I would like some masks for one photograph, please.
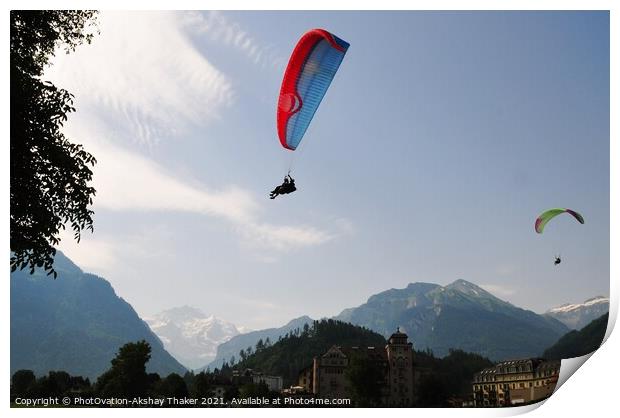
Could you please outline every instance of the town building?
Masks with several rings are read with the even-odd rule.
[[[407,341],[407,335],[397,330],[389,339],[385,349],[389,366],[388,369],[388,374],[390,393],[388,399],[388,405],[401,406],[410,405],[414,401],[413,394],[414,379],[413,364],[413,344]]]
[[[298,378],[297,387],[303,388],[304,392],[312,393],[314,370],[313,364],[299,371]]]
[[[273,376],[264,374],[261,372],[250,369],[246,369],[242,371],[237,370],[233,370],[233,382],[238,384],[251,383],[258,384],[263,383],[267,386],[270,391],[275,391],[280,392],[283,388],[283,378],[280,376]]]
[[[360,356],[373,362],[384,372],[384,378],[380,383],[382,404],[392,406],[408,406],[414,403],[414,389],[413,344],[409,342],[407,335],[398,329],[395,333],[391,335],[385,347],[345,347],[334,345],[323,355],[314,358],[312,366],[302,370],[299,375],[297,385],[303,388],[319,397],[332,398],[350,398],[349,382],[346,376],[346,371],[353,356]]]
[[[550,396],[555,389],[559,375],[560,367],[560,361],[549,361],[539,358],[530,358],[526,359],[510,360],[501,362],[492,367],[483,370],[475,374],[473,380],[473,406],[482,407],[512,406],[537,402]]]

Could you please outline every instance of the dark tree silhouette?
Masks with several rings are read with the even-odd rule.
[[[449,394],[448,390],[446,387],[445,379],[435,374],[427,374],[422,376],[419,386],[418,395],[419,400],[417,405],[420,407],[444,407],[448,406],[447,401]]]
[[[250,398],[266,397],[270,397],[271,394],[269,390],[267,385],[263,382],[259,382],[258,384],[254,383],[247,383],[243,385],[239,388],[239,396],[243,398],[249,397]]]
[[[361,355],[353,355],[345,372],[345,376],[349,382],[349,387],[352,399],[358,407],[374,407],[381,406],[382,391],[386,384],[385,379],[386,373],[379,363]]]
[[[12,401],[17,397],[32,398],[56,397],[70,395],[75,396],[88,395],[91,389],[90,380],[81,376],[72,376],[64,371],[50,371],[47,375],[37,378],[31,370],[18,370],[13,375],[11,379],[11,399]]]
[[[19,396],[26,397],[34,384],[35,384],[36,378],[32,370],[17,370],[13,375],[11,379],[11,393]]]
[[[179,375],[175,373],[172,373],[165,378],[155,383],[152,391],[151,391],[153,395],[157,396],[161,396],[181,398],[187,397],[189,393],[185,380]]]
[[[38,395],[44,394],[44,396],[61,396],[66,393],[71,388],[72,378],[66,371],[50,371],[47,376],[37,379],[37,383],[35,391],[38,392]]]
[[[202,372],[197,374],[194,378],[190,387],[190,393],[195,397],[210,397],[212,394],[212,382],[208,372]]]
[[[370,346],[383,347],[386,342],[383,336],[358,326],[329,319],[327,320],[315,321],[307,334],[294,335],[290,333],[280,339],[275,343],[243,358],[236,364],[235,369],[242,370],[248,368],[272,375],[282,376],[284,386],[296,384],[299,371],[311,364],[313,357],[323,355],[332,345],[353,346]]]
[[[256,344],[255,348],[255,352],[258,352],[262,351],[265,347],[264,343],[261,337],[258,342]]]
[[[574,330],[569,332],[563,336],[552,346],[545,350],[542,356],[547,359],[558,360],[582,356],[598,349],[602,343],[606,332],[608,320],[608,312],[600,317],[592,321],[580,330]]]
[[[111,361],[112,367],[98,378],[96,385],[98,392],[105,396],[113,396],[131,398],[145,395],[152,380],[146,372],[146,364],[150,358],[151,347],[145,340],[134,343],[128,343],[121,347],[116,357]]]
[[[41,79],[44,69],[54,55],[56,47],[63,46],[67,54],[84,42],[90,43],[96,26],[94,11],[49,11],[10,11],[10,23],[10,225],[11,271],[28,267],[33,274],[35,267],[42,267],[56,278],[56,273],[53,268],[54,246],[59,243],[58,233],[68,224],[74,232],[75,239],[79,241],[82,230],[93,229],[92,212],[89,208],[96,190],[89,186],[93,174],[89,166],[94,166],[96,159],[78,144],[71,143],[60,130],[69,113],[73,112],[73,97],[69,92]]]

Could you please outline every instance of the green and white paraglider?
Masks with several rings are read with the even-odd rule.
[[[548,222],[557,216],[562,214],[567,213],[573,216],[579,223],[584,224],[585,222],[583,216],[577,212],[573,210],[565,208],[554,208],[545,211],[536,219],[535,224],[535,231],[540,234],[542,234],[544,229]],[[561,259],[560,255],[555,257],[554,265],[558,265],[561,263]]]
[[[537,233],[542,233],[547,223],[552,219],[561,214],[566,213],[571,215],[578,221],[582,224],[584,224],[584,219],[582,215],[570,209],[562,208],[555,208],[544,211],[536,220],[535,225],[535,229]]]

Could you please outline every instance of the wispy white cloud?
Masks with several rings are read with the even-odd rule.
[[[188,127],[194,124],[202,124],[220,115],[220,110],[232,104],[234,97],[232,82],[193,47],[184,34],[177,15],[169,12],[102,12],[99,17],[100,34],[94,38],[91,45],[81,47],[71,54],[59,53],[45,76],[76,95],[77,106],[82,112],[95,111],[108,121],[119,127],[114,132],[115,136],[122,136],[123,140],[131,139],[146,144],[152,144],[165,137],[183,134]]]
[[[159,225],[150,225],[131,232],[119,232],[112,234],[108,232],[100,233],[95,226],[95,233],[83,232],[79,243],[73,239],[73,232],[68,228],[61,232],[59,249],[64,252],[78,265],[86,271],[104,275],[117,268],[126,268],[126,259],[149,259],[167,257],[170,253],[167,244],[171,240],[172,232],[168,229]]]
[[[101,148],[93,144],[92,151],[98,158],[95,174],[95,182],[99,191],[95,201],[95,208],[103,208],[116,211],[170,211],[196,213],[212,216],[231,222],[242,238],[253,246],[283,251],[301,247],[321,244],[335,237],[331,234],[310,226],[275,225],[262,222],[258,219],[260,206],[253,194],[238,186],[232,185],[222,189],[211,189],[187,180],[177,179],[162,166],[137,154],[129,152],[108,144]]]
[[[276,52],[273,47],[260,43],[253,37],[241,28],[239,24],[231,20],[218,11],[207,11],[205,12],[193,11],[182,14],[182,19],[185,25],[192,30],[208,37],[212,42],[219,42],[228,47],[234,48],[240,51],[253,63],[263,67],[279,68],[285,64],[285,58]]]
[[[100,274],[104,274],[108,271],[117,267],[119,259],[119,243],[128,241],[124,240],[114,240],[102,239],[94,236],[88,232],[83,234],[80,244],[73,239],[72,231],[66,230],[61,232],[59,249],[65,253],[68,257],[85,271]]]
[[[318,245],[334,239],[335,235],[311,226],[283,226],[251,221],[239,225],[241,234],[253,245],[263,248],[269,248],[281,251],[285,251],[300,247]]]
[[[70,138],[79,138],[98,161],[94,169],[95,210],[181,212],[200,214],[230,223],[245,248],[283,252],[301,247],[319,245],[332,239],[337,235],[309,225],[280,225],[260,220],[261,205],[253,194],[239,185],[230,185],[214,188],[180,176],[141,154],[127,148],[129,138],[152,147],[162,140],[177,138],[197,125],[202,128],[234,102],[233,82],[195,48],[186,34],[188,25],[237,48],[259,65],[270,54],[236,24],[230,22],[219,13],[123,12],[103,12],[99,18],[100,32],[91,45],[81,47],[69,55],[59,54],[45,77],[75,94],[78,112],[70,118],[64,129]],[[113,238],[88,240],[102,264],[112,264],[119,254]],[[94,258],[71,246],[71,255],[81,258],[85,266],[96,267]],[[70,248],[67,239],[60,248]],[[339,221],[334,228],[341,229]]]

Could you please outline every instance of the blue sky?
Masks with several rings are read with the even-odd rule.
[[[255,328],[278,325],[300,315],[329,316],[364,302],[371,294],[417,281],[445,284],[464,278],[519,306],[541,312],[552,306],[609,293],[609,14],[602,12],[104,12],[100,18],[101,34],[71,55],[59,55],[46,76],[75,94],[77,111],[66,126],[68,136],[84,145],[100,160],[95,171],[95,233],[76,245],[67,235],[60,247],[84,269],[103,275],[144,317],[173,306],[191,305],[240,325]],[[301,146],[293,155],[279,146],[275,128],[277,94],[288,56],[301,33],[316,26],[326,28],[352,45]],[[570,207],[585,215],[585,226],[568,217],[556,218],[540,236],[533,231],[534,218],[545,208]],[[291,165],[300,191],[272,202],[266,196]],[[563,265],[553,267],[553,255],[562,253]]]

